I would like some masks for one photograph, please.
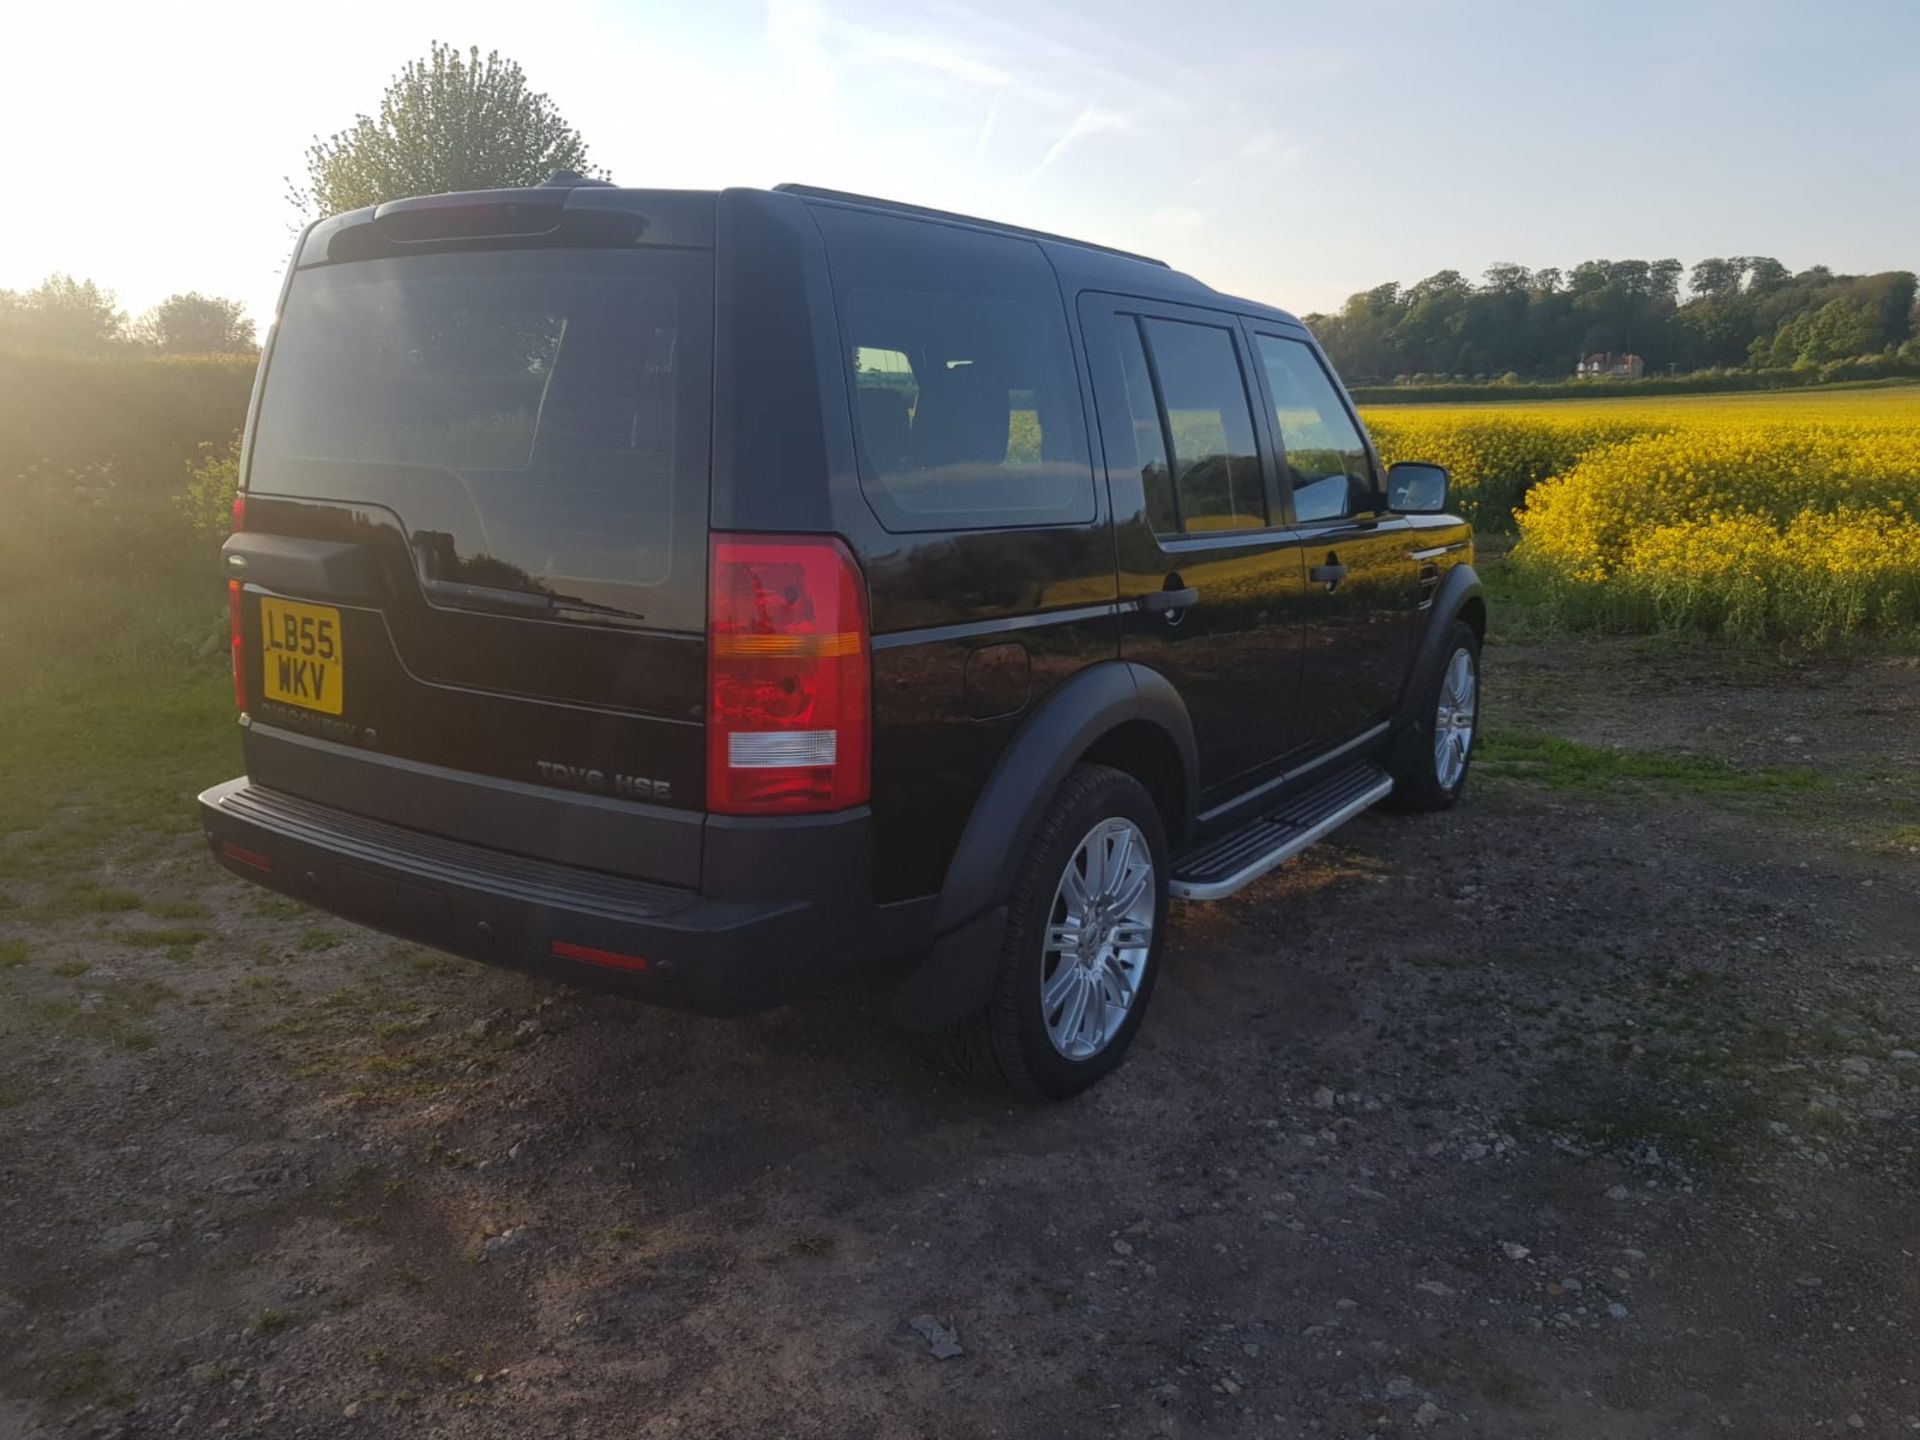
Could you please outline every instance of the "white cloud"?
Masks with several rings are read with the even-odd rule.
[[[1304,159],[1306,151],[1304,146],[1277,131],[1267,130],[1255,133],[1239,146],[1234,153],[1238,159],[1263,162],[1264,168],[1293,169]]]
[[[1154,223],[1171,228],[1182,229],[1200,228],[1208,224],[1212,218],[1211,212],[1203,209],[1180,206],[1166,206],[1153,211],[1151,217]]]
[[[990,102],[976,137],[975,148],[976,156],[985,156],[993,136],[1001,104],[1006,94],[1006,90],[997,90]]]
[[[1117,112],[1104,110],[1090,102],[1083,107],[1066,128],[1051,144],[1028,175],[1029,180],[1041,175],[1070,150],[1087,139],[1105,133],[1127,133],[1134,128],[1128,117]]]

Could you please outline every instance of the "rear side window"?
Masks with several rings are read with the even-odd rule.
[[[1061,300],[1051,267],[1034,243],[937,224],[818,206],[814,212],[827,241],[839,311],[840,333],[853,400],[853,421],[863,487],[883,524],[895,531],[1014,527],[1092,521],[1096,509],[1082,403]]]
[[[1149,317],[1142,322],[1158,379],[1171,444],[1174,493],[1182,529],[1188,532],[1264,527],[1269,521],[1250,405],[1231,332],[1221,327]]]
[[[1263,334],[1256,337],[1262,365],[1275,406],[1275,418],[1298,523],[1350,517],[1376,510],[1373,469],[1358,429],[1310,347],[1301,341]]]
[[[248,484],[262,492],[377,504],[399,516],[435,603],[463,604],[462,586],[514,591],[613,606],[669,627],[697,612],[704,593],[705,434],[709,404],[710,255],[553,249],[407,256],[316,267],[297,273],[273,345]]]
[[[1149,524],[1157,534],[1177,534],[1181,527],[1173,496],[1173,485],[1163,417],[1157,400],[1138,317],[1117,314],[1114,323],[1136,460],[1141,476]]]

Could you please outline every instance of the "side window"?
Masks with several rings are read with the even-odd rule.
[[[909,357],[899,350],[857,345],[854,349],[854,380],[862,442],[866,451],[883,470],[897,468],[905,463],[910,435],[911,417],[918,403],[919,387]]]
[[[1231,332],[1215,326],[1148,317],[1142,321],[1159,384],[1170,439],[1174,497],[1181,529],[1189,533],[1266,526],[1268,517],[1250,407]]]
[[[1274,402],[1276,426],[1285,454],[1285,467],[1293,493],[1296,522],[1307,522],[1342,518],[1376,510],[1375,481],[1364,442],[1323,367],[1305,342],[1263,334],[1256,337],[1261,361]]]
[[[862,484],[883,524],[896,531],[984,528],[1092,520],[1096,510],[1082,399],[1056,280],[1040,249],[1028,242],[924,222],[816,206],[836,277],[842,341],[854,397],[854,422]]]
[[[1178,534],[1181,527],[1173,496],[1173,486],[1162,414],[1155,393],[1138,317],[1121,314],[1113,318],[1138,467],[1141,475],[1148,521],[1156,534]]]

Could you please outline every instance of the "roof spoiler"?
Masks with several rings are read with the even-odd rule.
[[[572,170],[557,170],[536,188],[546,189],[550,188],[565,189],[588,188],[618,188],[611,180],[586,176],[580,172]]]
[[[524,247],[530,245],[600,246],[666,245],[705,248],[714,244],[714,192],[628,189],[562,171],[539,186],[444,193],[396,199],[319,221],[306,234],[296,263],[303,266],[433,250]]]

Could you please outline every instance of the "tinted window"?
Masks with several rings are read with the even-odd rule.
[[[708,399],[703,366],[690,365],[682,315],[705,315],[704,278],[684,257],[532,250],[371,260],[300,271],[277,329],[248,481],[255,491],[378,504],[400,516],[426,580],[581,598],[645,613],[654,608],[646,593],[673,573],[677,528],[690,530],[695,551],[703,544],[704,430]],[[687,578],[696,591],[702,584],[697,564]],[[435,598],[460,603],[450,587]]]
[[[1267,525],[1268,518],[1254,434],[1253,417],[1230,331],[1217,327],[1148,317],[1142,322],[1149,340],[1171,438],[1174,487],[1182,529],[1191,532]]]
[[[1095,505],[1079,387],[1056,281],[1043,255],[1032,243],[933,224],[823,207],[815,211],[827,239],[840,309],[841,336],[854,398],[854,425],[863,484],[884,524],[898,531],[1091,521]]]
[[[1135,462],[1141,475],[1149,524],[1159,534],[1178,533],[1181,524],[1174,504],[1172,481],[1163,418],[1156,397],[1137,316],[1118,315],[1113,318],[1135,450]]]
[[[1285,454],[1285,466],[1292,489],[1297,522],[1324,520],[1371,512],[1376,508],[1372,468],[1359,431],[1310,347],[1303,342],[1261,334],[1256,338],[1268,385],[1274,399],[1276,424]]]

